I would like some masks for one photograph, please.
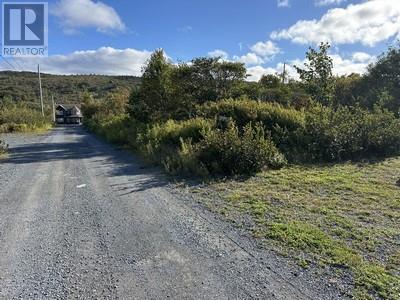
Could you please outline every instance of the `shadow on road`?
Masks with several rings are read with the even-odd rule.
[[[64,160],[72,160],[76,161],[88,159],[97,173],[110,177],[127,177],[118,184],[110,185],[117,190],[121,195],[126,195],[132,193],[166,185],[167,182],[158,168],[144,168],[142,163],[131,153],[125,150],[118,149],[98,139],[81,127],[74,127],[57,127],[52,132],[44,141],[38,142],[26,142],[11,144],[9,157],[2,162],[13,165],[22,165],[34,163],[53,162]]]

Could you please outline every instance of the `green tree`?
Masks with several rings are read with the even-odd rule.
[[[281,80],[278,76],[271,74],[267,74],[269,75],[263,75],[259,81],[259,83],[262,87],[267,88],[277,88],[280,86]]]
[[[371,108],[378,102],[397,114],[400,108],[400,43],[397,45],[389,48],[387,52],[380,56],[376,62],[368,67],[368,71],[364,78],[362,85],[362,89],[360,93],[366,100],[365,106],[366,105]]]
[[[331,105],[334,89],[334,82],[332,73],[333,65],[332,58],[327,54],[330,47],[329,43],[321,43],[318,51],[310,47],[308,52],[306,54],[307,61],[304,65],[304,69],[297,66],[295,67],[307,91],[315,101],[317,101],[325,105]]]
[[[246,75],[246,70],[243,64],[239,63],[227,62],[222,61],[217,58],[196,58],[189,64],[183,63],[176,67],[172,68],[170,75],[170,98],[174,100],[175,106],[174,117],[180,119],[190,117],[193,115],[196,104],[201,104],[208,101],[215,101],[235,96],[244,91],[240,91]]]
[[[239,63],[221,61],[219,58],[213,58],[203,57],[201,58],[197,58],[192,60],[190,65],[183,66],[180,70],[184,72],[187,81],[186,84],[188,90],[192,95],[196,102],[199,104],[209,101],[215,101],[230,97],[231,97],[232,93],[236,86],[240,84],[246,77],[246,69],[243,64]]]
[[[217,100],[224,99],[232,96],[232,89],[236,86],[242,81],[246,78],[246,70],[245,65],[241,63],[218,61],[216,65],[215,78],[216,82],[217,94]]]
[[[126,113],[128,104],[129,94],[124,90],[120,90],[120,91],[110,94],[104,101],[104,107],[106,111],[107,114],[117,115],[121,115]]]
[[[259,100],[261,96],[261,92],[262,90],[257,82],[242,81],[233,87],[230,93],[230,97],[234,99],[243,98],[247,98],[255,100]]]
[[[167,117],[170,110],[171,109],[169,101],[168,89],[170,85],[170,74],[172,66],[167,60],[162,49],[158,49],[153,53],[143,69],[143,74],[141,84],[139,91],[134,91],[130,98],[130,102],[131,114],[137,119],[143,121],[163,119]]]
[[[342,105],[351,106],[355,105],[360,103],[359,95],[360,85],[362,81],[362,76],[358,74],[354,73],[347,76],[342,76],[335,78],[334,105],[337,106]]]
[[[170,118],[179,119],[191,118],[194,114],[196,105],[209,101],[215,101],[232,97],[238,92],[238,88],[242,85],[246,76],[246,69],[243,63],[226,62],[216,58],[211,58],[205,57],[193,59],[190,63],[183,63],[176,66],[169,63],[166,59],[163,50],[157,50],[152,55],[144,68],[142,80],[140,87],[132,91],[129,102],[129,111],[131,116],[136,119],[143,122],[162,120]]]
[[[82,114],[84,115],[85,119],[90,119],[97,113],[101,110],[101,106],[99,102],[93,99],[92,95],[90,93],[86,92],[83,95],[82,105],[81,106]]]

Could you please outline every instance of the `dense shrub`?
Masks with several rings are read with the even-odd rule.
[[[282,105],[276,103],[266,102],[258,102],[253,100],[243,99],[237,100],[230,99],[217,102],[210,102],[198,107],[198,114],[208,117],[223,116],[232,118],[240,128],[245,126],[250,122],[256,123],[257,122],[261,122],[266,129],[273,131],[276,126],[290,130],[294,130],[302,126],[304,122],[304,113],[295,109],[283,107]]]
[[[129,120],[126,115],[120,115],[114,117],[110,116],[104,119],[100,119],[94,118],[88,121],[88,126],[89,128],[105,138],[108,141],[113,143],[122,144],[126,143],[128,135],[128,124]]]
[[[181,121],[168,120],[166,123],[160,123],[148,126],[144,132],[138,134],[137,141],[139,148],[143,154],[155,160],[162,159],[170,155],[170,152],[174,153],[181,143],[181,140],[185,140],[189,139],[193,142],[196,143],[200,141],[204,133],[209,131],[214,125],[213,121],[200,118],[190,119],[191,120]]]
[[[259,123],[254,126],[250,123],[243,128],[243,132],[241,134],[238,128],[235,124],[231,124],[227,130],[222,130],[218,129],[205,133],[204,138],[199,144],[197,158],[207,169],[210,173],[237,174],[249,174],[259,171],[265,167],[277,168],[282,167],[285,163],[284,157],[278,150],[268,135],[265,134],[263,126]]]
[[[340,106],[336,109],[325,107],[321,105],[316,105],[306,113],[305,125],[304,129],[298,131],[297,139],[299,147],[303,149],[292,149],[303,154],[311,160],[319,160],[338,161],[346,159],[355,159],[390,155],[398,153],[400,149],[400,120],[392,113],[387,110],[383,110],[376,107],[372,112],[358,107],[354,107]]]
[[[228,174],[246,174],[256,172],[265,167],[277,168],[282,166],[285,162],[283,155],[279,152],[268,134],[266,134],[262,125],[258,124],[254,126],[248,124],[241,130],[233,123],[225,130],[215,128],[215,122],[208,119],[199,118],[183,121],[168,120],[167,122],[139,127],[128,125],[133,120],[125,117],[121,118],[115,117],[101,120],[101,125],[93,119],[87,126],[110,141],[118,143],[131,140],[130,144],[137,148],[144,157],[153,162],[161,163],[169,173],[190,173],[204,176],[211,173]],[[134,133],[128,128],[137,128]]]
[[[28,106],[22,105],[8,104],[10,105],[2,105],[0,111],[0,133],[11,132],[23,132],[41,129],[47,129],[51,127],[51,122],[49,119],[42,117],[41,112],[35,109],[29,108]]]
[[[188,173],[203,176],[211,174],[224,174],[228,175],[243,174],[251,174],[268,167],[273,168],[280,168],[286,163],[284,156],[280,153],[271,140],[269,136],[265,134],[263,127],[260,123],[252,127],[252,124],[245,125],[242,134],[233,122],[226,130],[218,129],[209,130],[203,132],[203,138],[198,143],[194,144],[191,139],[180,139],[180,148],[166,157],[162,162],[166,170],[171,173]]]
[[[210,102],[198,107],[198,114],[209,117],[221,116],[234,121],[240,130],[249,123],[255,123],[260,122],[263,126],[265,130],[271,133],[271,138],[280,151],[288,154],[288,158],[291,158],[292,150],[298,143],[298,136],[296,132],[300,130],[304,127],[305,114],[303,110],[297,110],[293,108],[285,107],[277,103],[267,102],[259,102],[247,99],[241,99],[237,100],[230,99],[219,102]]]
[[[91,131],[103,137],[108,141],[116,144],[129,146],[134,149],[138,149],[137,139],[138,135],[142,133],[146,127],[145,125],[131,118],[126,115],[109,116],[105,116],[100,114],[95,114],[93,117],[84,121],[85,126]]]
[[[198,144],[193,144],[190,138],[186,140],[181,139],[179,149],[167,156],[162,160],[162,164],[165,170],[171,174],[181,174],[196,175],[201,177],[205,177],[211,174],[206,167],[198,158]]]

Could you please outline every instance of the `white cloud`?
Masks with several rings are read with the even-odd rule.
[[[375,61],[376,57],[363,52],[356,52],[351,55],[347,57],[343,56],[339,54],[332,54],[328,55],[332,58],[333,68],[332,73],[336,76],[349,75],[353,73],[364,74],[366,71],[369,64]],[[300,60],[298,59],[290,62],[290,67],[295,65],[302,68],[306,60]],[[292,75],[294,79],[298,79],[297,71],[293,68]]]
[[[263,75],[271,74],[275,74],[276,72],[277,71],[273,68],[267,68],[260,66],[255,66],[247,68],[247,74],[249,75],[247,78],[248,81],[259,81]]]
[[[333,70],[333,74],[341,76],[342,75],[349,75],[353,73],[363,74],[367,71],[367,66],[375,60],[375,57],[371,56],[367,57],[368,54],[359,52],[354,54],[349,58],[344,58],[337,54],[330,55],[332,58],[334,67]]]
[[[374,58],[374,57],[367,53],[363,52],[356,52],[352,54],[352,60],[355,62],[369,62],[373,60]]]
[[[274,42],[270,41],[265,41],[267,42],[258,42],[249,48],[254,52],[254,53],[264,58],[269,57],[271,57],[279,53],[280,53],[280,49]]]
[[[263,64],[264,62],[264,60],[260,57],[253,53],[250,52],[240,57],[239,56],[235,56],[232,58],[236,61],[243,63],[247,65],[252,65]]]
[[[336,5],[338,5],[342,3],[348,1],[346,0],[315,0],[315,5],[318,6]]]
[[[77,51],[67,55],[57,55],[39,58],[15,58],[10,61],[14,66],[22,66],[17,68],[35,72],[39,63],[44,73],[61,74],[91,74],[114,75],[126,75],[141,76],[142,72],[142,68],[151,55],[151,51],[131,49],[117,49],[109,47],[103,47],[96,50]],[[336,54],[331,54],[334,66],[333,71],[334,75],[342,75],[354,73],[364,73],[367,67],[370,63],[375,61],[376,57],[363,52],[356,52],[346,57]],[[279,63],[274,66],[267,67],[260,64],[255,64],[258,58],[253,61],[248,56],[247,69],[249,76],[246,80],[253,81],[258,81],[265,74],[282,74],[283,70],[283,63]],[[304,64],[305,60],[298,59],[289,61],[286,65],[287,78],[298,80],[298,75],[293,65],[301,67]],[[228,54],[224,51],[218,49],[209,53],[210,56],[222,56],[229,60]],[[11,68],[3,61],[0,62],[0,70],[6,70]],[[237,59],[245,60],[241,56]]]
[[[277,0],[277,6],[280,7],[289,7],[290,5],[289,0]]]
[[[323,41],[330,42],[336,44],[347,44],[360,43],[364,45],[373,46],[380,42],[396,36],[400,33],[400,1],[376,0],[371,0],[357,4],[352,4],[344,8],[336,8],[330,10],[318,20],[300,20],[288,29],[273,32],[270,36],[274,39],[289,39],[295,43],[304,44],[317,44]]]
[[[345,58],[337,54],[331,54],[330,56],[333,61],[333,74],[340,76],[345,75],[349,75],[353,73],[357,73],[362,74],[366,72],[368,65],[376,60],[376,57],[362,52],[354,52],[349,58]],[[259,65],[246,68],[250,76],[246,80],[253,81],[258,81],[263,75],[270,74],[282,74],[284,66],[284,63],[279,63],[274,67],[264,67]],[[303,67],[306,60],[297,59],[293,60],[286,64],[285,68],[287,76],[286,78],[297,80],[299,79],[298,74],[294,66]]]
[[[246,64],[248,66],[252,66],[266,63],[268,61],[274,57],[277,54],[281,52],[280,48],[276,44],[271,41],[262,42],[260,41],[250,47],[251,52],[241,56],[236,56],[238,55],[233,56],[233,60],[239,62]],[[226,57],[229,57],[223,50],[217,50],[224,52]]]
[[[258,81],[264,75],[271,74],[280,76],[283,72],[284,67],[284,63],[279,63],[274,67],[264,67],[259,65],[257,66],[249,67],[247,68],[247,72],[249,76],[247,78],[248,81]],[[303,63],[303,62],[299,60],[295,60],[290,63],[291,64],[286,64],[285,69],[286,75],[286,79],[293,79],[298,80],[299,78],[297,73],[293,65],[299,65]]]
[[[222,50],[218,49],[208,52],[208,56],[213,57],[220,57],[224,60],[228,60],[229,58],[229,57],[228,53]]]
[[[95,2],[91,0],[59,0],[51,10],[51,13],[59,18],[60,22],[64,29],[65,33],[69,34],[79,32],[78,28],[96,28],[96,30],[100,32],[121,31],[125,31],[125,25],[115,10],[111,7],[101,2]]]
[[[37,64],[41,64],[41,68],[44,73],[61,74],[91,74],[114,75],[126,75],[141,76],[142,72],[142,67],[150,57],[151,52],[145,50],[127,49],[116,49],[109,47],[103,47],[96,50],[77,51],[67,55],[57,55],[39,58],[16,58],[15,60],[28,71],[36,71]],[[7,69],[5,65],[0,65],[0,69]]]

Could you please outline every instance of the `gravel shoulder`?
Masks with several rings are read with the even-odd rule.
[[[169,183],[157,169],[146,168],[131,154],[114,148],[100,141],[79,127],[61,127],[41,135],[6,135],[2,136],[10,146],[11,151],[8,157],[0,161],[0,299],[63,299],[67,298],[100,299],[338,299],[346,298],[334,286],[330,286],[315,274],[304,273],[286,259],[266,250],[261,250],[254,241],[198,203],[195,196],[178,190]]]

